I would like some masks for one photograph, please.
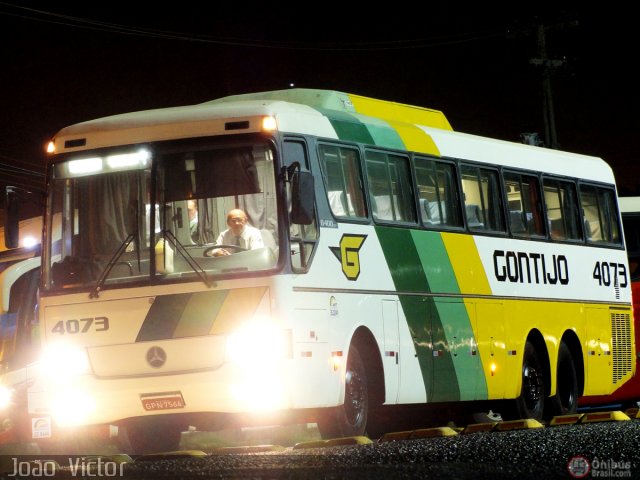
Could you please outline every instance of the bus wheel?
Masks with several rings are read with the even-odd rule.
[[[561,342],[558,354],[557,373],[556,385],[557,383],[556,395],[550,399],[551,403],[552,411],[554,415],[565,415],[577,412],[578,395],[579,396],[577,375],[573,357],[566,343]]]
[[[527,341],[525,345],[522,368],[522,383],[521,392],[518,398],[511,402],[511,405],[506,410],[503,415],[507,419],[525,419],[529,418],[538,420],[542,419],[544,411],[545,385],[542,367],[535,348],[531,342]]]
[[[329,410],[322,414],[318,420],[318,428],[323,438],[332,438],[364,435],[366,429],[369,406],[369,396],[366,372],[362,359],[357,348],[352,345],[349,350],[345,378],[345,396],[343,405]]]

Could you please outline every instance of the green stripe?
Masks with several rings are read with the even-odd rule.
[[[406,150],[406,147],[398,132],[385,121],[377,118],[356,114],[352,115],[361,121],[363,125],[365,125],[375,145],[387,148]]]
[[[204,292],[196,293],[192,295],[184,310],[173,336],[176,338],[205,335],[209,334],[220,309],[229,291],[223,289],[222,291]]]
[[[440,317],[433,298],[400,295],[400,302],[412,336],[424,383],[428,401],[454,401],[460,399],[458,380],[444,332]],[[376,231],[397,291],[431,292],[422,263],[410,230],[401,228],[376,227]],[[441,352],[440,356],[434,358],[434,352]],[[435,235],[433,232],[423,232]]]
[[[344,140],[368,144],[370,145],[374,144],[374,140],[366,126],[362,123],[352,114],[317,108],[326,117],[327,117],[337,134],[339,139]]]
[[[400,300],[414,343],[429,402],[481,399],[487,399],[487,388],[471,322],[464,302],[457,299],[440,298],[436,297],[422,298],[400,296]],[[396,289],[400,291],[457,294],[461,292],[454,271],[440,233],[436,232],[383,227],[377,227],[376,230]]]
[[[412,239],[416,247],[420,262],[425,273],[432,291],[438,293],[444,293],[459,294],[460,290],[444,243],[440,234],[435,232],[429,232],[412,230]]]

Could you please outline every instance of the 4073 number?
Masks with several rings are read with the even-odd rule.
[[[91,317],[87,318],[64,320],[58,321],[51,330],[51,333],[64,335],[65,334],[74,334],[105,331],[109,329],[109,319],[106,317]]]
[[[593,278],[598,281],[598,286],[606,286],[617,285],[622,288],[627,287],[628,283],[627,274],[627,269],[624,264],[604,261],[594,263]]]

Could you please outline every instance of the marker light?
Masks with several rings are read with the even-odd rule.
[[[330,363],[333,370],[334,371],[339,371],[342,365],[342,351],[331,352]]]
[[[102,170],[102,159],[98,157],[90,158],[76,160],[72,160],[68,162],[68,169],[71,174],[85,174],[97,172]]]
[[[53,140],[47,143],[46,152],[50,154],[56,153],[55,152],[55,144]]]
[[[262,130],[265,131],[273,131],[277,129],[277,123],[275,117],[271,116],[267,116],[262,118]]]
[[[497,368],[496,364],[494,363],[493,362],[490,366],[491,374],[491,376],[494,376],[495,372]]]

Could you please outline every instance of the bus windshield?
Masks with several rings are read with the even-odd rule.
[[[134,282],[162,282],[184,279],[202,279],[206,284],[211,277],[270,269],[275,266],[278,253],[275,181],[272,150],[264,143],[224,145],[176,143],[114,152],[83,152],[53,165],[51,176],[51,211],[62,215],[61,235],[50,235],[50,252],[45,284],[48,289],[94,288],[96,292],[104,286]]]

